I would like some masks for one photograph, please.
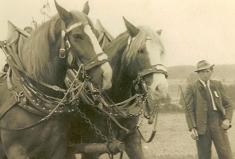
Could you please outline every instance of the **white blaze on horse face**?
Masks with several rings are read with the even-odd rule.
[[[157,43],[152,40],[146,40],[146,48],[148,52],[149,56],[150,62],[152,66],[158,64],[162,64],[161,59],[161,50],[160,46],[156,44]]]
[[[153,81],[151,85],[149,86],[148,86],[150,97],[151,95],[152,99],[161,99],[166,98],[168,90],[168,83],[166,78],[164,74],[160,74],[154,73],[153,76]],[[152,67],[153,66],[158,64],[162,64],[161,58],[162,50],[159,45],[155,44],[157,43],[151,40],[147,40],[146,43],[146,48],[148,52],[149,56],[149,59]]]
[[[111,82],[112,76],[112,70],[110,64],[107,62],[105,62],[105,63],[101,65],[101,67],[104,73],[103,74],[103,87],[102,89],[106,90],[111,88],[112,84]],[[100,46],[96,37],[92,31],[90,26],[89,25],[85,25],[84,29],[85,33],[89,36],[94,48],[96,54],[102,53],[103,51]],[[102,55],[98,57],[98,60],[108,59],[108,56],[106,54],[102,54]]]
[[[89,36],[91,41],[93,45],[94,51],[95,49],[96,54],[103,52],[103,51],[100,46],[97,39],[91,29],[90,25],[85,25],[84,29],[85,33]]]

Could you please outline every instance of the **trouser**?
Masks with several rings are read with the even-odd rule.
[[[205,134],[201,135],[199,135],[199,140],[197,140],[196,145],[197,143],[198,157],[200,159],[211,159],[211,152],[212,140],[215,146],[219,159],[232,159],[232,154],[230,145],[227,133],[228,132],[221,127],[222,121],[219,117],[217,111],[214,111],[209,114],[207,118],[207,128]]]

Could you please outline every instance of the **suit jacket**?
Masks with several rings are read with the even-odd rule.
[[[185,108],[186,120],[190,131],[192,128],[196,128],[198,132],[199,136],[200,135],[204,134],[206,130],[207,120],[207,115],[208,107],[207,109],[206,91],[202,83],[198,80],[198,81],[192,83],[188,85],[187,85],[186,89],[185,102]],[[221,120],[227,119],[232,120],[233,108],[232,104],[221,82],[219,81],[214,80],[210,80],[210,87],[214,100],[216,106]]]

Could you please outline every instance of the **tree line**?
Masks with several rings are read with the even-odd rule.
[[[194,66],[187,65],[183,66],[176,66],[168,67],[169,79],[186,79],[188,78],[190,74],[195,74],[196,67]],[[212,77],[212,78],[219,79],[224,79],[222,78],[229,79],[235,79],[235,64],[231,65],[215,65],[214,67],[214,71]]]

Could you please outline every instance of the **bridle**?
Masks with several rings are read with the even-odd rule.
[[[152,66],[151,66],[148,68],[146,68],[142,70],[138,73],[137,78],[134,80],[133,81],[134,88],[136,93],[143,94],[144,98],[147,98],[148,94],[148,89],[146,83],[143,78],[144,76],[155,73],[159,74],[163,74],[167,79],[168,75],[167,70],[165,66],[161,64],[157,64]],[[146,118],[150,118],[151,114],[150,116],[150,109],[149,104],[146,104],[146,111],[148,115]]]
[[[137,91],[138,93],[142,93],[140,92],[140,88],[142,88],[143,92],[145,95],[146,97],[147,91],[147,87],[145,82],[143,78],[144,76],[155,73],[159,74],[163,74],[167,79],[168,75],[167,70],[165,66],[161,64],[157,64],[152,66],[151,66],[148,68],[146,68],[142,70],[138,73],[137,78],[134,80],[133,81],[134,87],[136,92]]]
[[[85,63],[82,63],[78,57],[77,56],[74,49],[71,45],[68,36],[68,34],[74,29],[81,26],[86,27],[86,25],[90,25],[88,23],[84,24],[80,23],[82,22],[72,24],[69,28],[67,28],[66,30],[65,25],[62,21],[61,26],[62,29],[61,34],[61,46],[59,52],[59,57],[62,59],[67,57],[67,65],[68,63],[69,67],[73,67],[76,62],[79,67],[82,64],[84,65],[83,70],[85,75],[85,72],[95,67],[103,64],[109,60],[107,59],[98,60],[100,59],[98,58],[104,54],[104,52],[99,53],[91,59]],[[76,57],[76,59],[73,58]],[[86,76],[88,76],[87,73]]]
[[[136,126],[131,130],[122,127],[121,124],[114,118],[122,118],[137,117],[144,114],[145,111],[147,111],[149,115],[150,120],[152,120],[150,113],[151,111],[149,104],[147,103],[148,89],[144,80],[143,77],[150,74],[156,73],[165,75],[166,79],[168,76],[168,74],[165,66],[161,64],[156,64],[140,71],[138,74],[136,79],[132,81],[133,85],[133,93],[134,95],[128,99],[122,102],[118,103],[114,103],[104,92],[99,90],[100,89],[93,88],[93,89],[89,91],[91,95],[84,94],[83,98],[86,103],[93,107],[90,109],[94,109],[96,108],[101,112],[106,115],[119,127],[127,134],[128,134],[135,130],[136,129],[138,129],[141,124],[142,121]],[[139,106],[133,106],[139,108],[139,110],[134,112],[135,113],[129,113],[132,111],[125,106],[127,105],[132,108],[133,103],[138,105]],[[157,117],[157,108],[158,104],[154,109],[153,113],[156,119]],[[154,132],[150,139],[149,140],[145,140],[146,142],[150,142],[153,138],[156,131],[154,127]],[[83,112],[81,115],[86,120],[84,121],[90,121],[85,115]],[[98,105],[97,102],[93,102],[97,99],[99,100]],[[91,127],[95,127],[89,122],[87,123],[93,126]],[[128,104],[132,102],[132,106]],[[93,96],[92,94],[92,92],[95,92]],[[155,124],[156,122],[157,118],[156,120],[155,118]],[[95,100],[93,97],[94,96],[95,96]]]

